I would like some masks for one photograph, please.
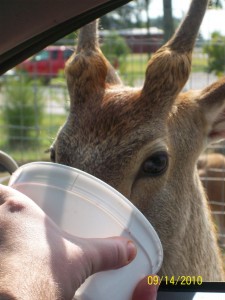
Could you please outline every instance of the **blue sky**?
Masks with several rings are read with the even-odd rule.
[[[209,38],[211,33],[216,30],[221,32],[224,36],[225,34],[225,10],[224,8],[220,10],[209,10],[207,11],[202,24],[200,31],[204,37],[205,38]],[[173,12],[174,16],[178,17],[182,17],[184,15],[188,8],[190,1],[191,0],[172,0],[173,10]],[[150,5],[150,16],[152,17],[156,17],[163,14],[162,2],[164,1],[160,0],[152,0],[151,4]]]

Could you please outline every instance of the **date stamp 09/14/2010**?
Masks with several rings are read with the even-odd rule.
[[[174,276],[162,276],[160,277],[156,275],[151,275],[147,278],[149,286],[150,285],[160,285],[162,281],[163,282],[167,285],[177,285],[181,286],[190,285],[202,285],[203,281],[202,276],[184,276],[184,275],[176,277]]]

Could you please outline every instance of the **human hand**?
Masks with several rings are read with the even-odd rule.
[[[134,259],[136,253],[136,249],[133,243],[127,239],[121,237],[117,237],[102,239],[84,239],[75,237],[62,232],[52,220],[30,199],[24,195],[8,187],[0,186],[0,260],[1,264],[0,273],[0,299],[13,299],[22,298],[23,300],[38,299],[72,299],[75,292],[85,279],[94,273],[105,270],[119,268],[127,264]],[[147,280],[143,280],[136,288],[133,299],[154,300],[156,296],[156,292],[153,287],[147,286]]]
[[[134,291],[133,295],[132,300],[155,300],[157,299],[157,295],[158,285],[149,285],[148,282],[148,276],[146,276],[140,281]]]

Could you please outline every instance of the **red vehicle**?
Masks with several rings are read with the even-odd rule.
[[[40,77],[46,82],[48,82],[52,77],[56,77],[58,75],[59,71],[64,69],[65,64],[66,60],[70,57],[73,51],[69,48],[64,46],[49,46],[35,55],[21,63],[21,64],[17,66],[17,69],[25,71],[31,76],[36,77]]]

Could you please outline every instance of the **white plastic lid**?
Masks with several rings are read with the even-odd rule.
[[[146,275],[157,273],[161,266],[163,258],[163,252],[161,243],[155,231],[149,222],[133,204],[117,191],[107,184],[91,175],[77,169],[62,165],[44,162],[35,162],[24,165],[15,171],[11,177],[9,185],[33,199],[58,226],[69,233],[78,236],[92,238],[97,237],[124,236],[134,241],[137,247],[137,257],[128,265],[120,269],[98,273],[90,277],[75,294],[75,298],[84,300],[93,299],[91,300],[115,299],[120,300],[131,299],[132,293],[138,281]]]

